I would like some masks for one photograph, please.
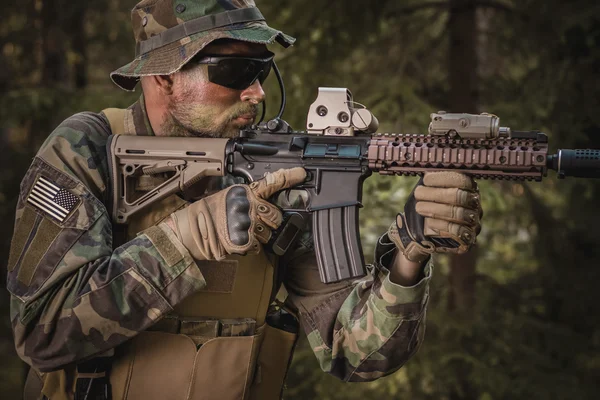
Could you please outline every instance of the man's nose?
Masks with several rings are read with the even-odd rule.
[[[265,93],[259,80],[257,79],[252,85],[242,91],[241,96],[241,100],[250,102],[254,104],[259,104],[263,102],[265,98]]]

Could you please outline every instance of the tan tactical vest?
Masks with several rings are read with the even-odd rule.
[[[274,262],[262,251],[259,255],[233,256],[222,262],[198,262],[199,266],[207,282],[207,288],[189,297],[176,307],[174,312],[159,322],[148,331],[141,333],[116,349],[110,377],[113,400],[198,400],[279,399],[298,334],[278,329],[265,322],[271,299],[276,288]],[[131,240],[139,232],[158,223],[175,211],[185,206],[187,202],[173,195],[134,216],[127,228],[125,241]],[[46,375],[43,393],[51,399],[70,399],[61,388],[70,386],[68,377]],[[126,134],[124,127],[124,110],[109,109],[104,111],[109,119],[113,134]]]

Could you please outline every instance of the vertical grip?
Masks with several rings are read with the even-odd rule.
[[[313,231],[316,253],[321,281],[325,283],[332,283],[347,279],[358,278],[366,274],[358,226],[358,206],[353,206],[326,209],[313,212]]]

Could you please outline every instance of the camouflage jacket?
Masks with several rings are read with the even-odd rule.
[[[108,201],[108,169],[105,145],[111,129],[104,114],[80,113],[64,121],[45,141],[22,181],[8,268],[8,285],[11,295],[11,317],[17,352],[24,361],[41,371],[52,371],[112,349],[152,325],[168,313],[187,296],[206,286],[203,275],[186,249],[168,229],[150,228],[123,245],[113,249],[112,223],[106,208]],[[425,276],[415,287],[402,287],[391,282],[384,264],[388,264],[396,248],[383,236],[377,251],[377,263],[369,268],[370,274],[361,280],[328,285],[320,283],[311,239],[305,237],[286,266],[284,284],[289,292],[288,304],[297,310],[302,324],[322,369],[343,380],[358,381],[372,380],[397,370],[415,353],[422,340],[431,266],[425,267]],[[137,135],[153,135],[142,98],[128,109],[126,123]]]

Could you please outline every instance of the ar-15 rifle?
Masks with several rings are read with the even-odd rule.
[[[544,133],[514,131],[499,125],[499,118],[491,114],[471,115],[440,112],[432,114],[428,134],[373,133],[378,129],[378,120],[365,108],[356,108],[349,90],[337,88],[320,88],[318,97],[309,110],[306,132],[294,132],[284,120],[276,119],[241,131],[239,137],[232,139],[170,137],[112,136],[108,143],[113,192],[112,217],[116,223],[127,223],[130,216],[166,196],[183,191],[207,176],[222,176],[227,174],[244,177],[249,183],[281,168],[304,167],[308,173],[307,180],[297,188],[305,194],[306,206],[299,210],[284,202],[283,212],[290,216],[272,244],[274,253],[281,255],[285,253],[311,214],[316,253],[322,282],[329,283],[365,275],[358,225],[358,210],[361,205],[363,180],[375,172],[384,175],[420,175],[428,171],[453,170],[481,179],[496,179],[540,181],[550,168],[557,171],[559,177],[600,177],[600,150],[559,150],[557,154],[548,155],[548,138]],[[165,179],[147,192],[135,191],[141,182],[151,180],[158,176]]]

